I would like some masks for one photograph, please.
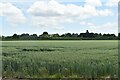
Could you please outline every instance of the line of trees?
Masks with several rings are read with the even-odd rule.
[[[44,33],[38,36],[37,34],[28,35],[30,34],[26,33],[28,34],[23,34],[19,35],[15,34],[13,36],[9,36],[5,37],[5,36],[0,37],[2,40],[117,40],[120,38],[114,34],[108,34],[94,33],[89,33],[88,29],[87,31],[86,29],[86,33],[79,33],[81,34],[75,33],[70,34],[72,33],[66,33],[61,35],[57,34],[48,34],[48,32],[42,32]],[[120,36],[120,33],[119,34]]]

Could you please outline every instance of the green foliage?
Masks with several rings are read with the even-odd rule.
[[[83,77],[87,78],[100,77],[107,77],[109,76],[113,78],[118,76],[118,45],[117,41],[3,41],[2,44],[3,53],[2,57],[3,67],[3,76],[8,77],[16,77],[21,78],[19,77],[24,77],[31,78],[29,77],[42,78],[49,78],[49,77],[53,78],[57,78],[70,77],[70,78],[75,77]]]
[[[56,33],[57,34],[48,34],[48,32],[43,32],[43,34],[39,35],[39,36],[38,38],[37,34],[35,34],[29,35],[28,33],[24,34],[26,33],[20,35],[14,34],[13,36],[9,36],[5,37],[4,36],[0,36],[0,39],[5,40],[118,40],[119,38],[119,36],[117,36],[114,34],[104,34],[98,33],[100,34],[96,33],[89,33],[88,29],[86,32],[87,33],[83,33],[77,34],[79,33],[74,33],[70,34],[72,33],[67,33],[60,35]]]

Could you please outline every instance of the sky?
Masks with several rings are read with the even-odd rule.
[[[107,33],[113,33],[117,35],[118,31],[118,1],[120,0],[18,0],[0,0],[0,34],[7,36],[13,35],[15,33],[20,34],[25,33],[34,34],[34,33],[39,35],[46,31],[50,34],[59,33],[59,34],[68,33],[81,33],[87,31],[85,30],[89,30],[89,32],[102,33],[102,34]]]

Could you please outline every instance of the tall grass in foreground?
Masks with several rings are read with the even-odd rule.
[[[114,78],[118,77],[118,49],[117,42],[113,41],[109,42],[105,41],[97,41],[93,42],[87,41],[84,42],[80,41],[74,42],[76,41],[68,42],[61,41],[57,42],[49,42],[45,41],[47,42],[3,42],[3,44],[2,48],[3,48],[2,54],[3,68],[3,76],[9,78],[54,78],[60,78],[64,77],[75,78],[81,77],[86,78],[100,78],[109,77]]]

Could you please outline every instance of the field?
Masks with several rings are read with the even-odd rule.
[[[118,41],[104,41],[100,40],[102,41],[3,41],[2,44],[2,51],[3,73],[3,77],[10,78],[64,78],[62,77],[76,78],[80,77],[80,78],[84,77],[85,78],[98,78],[111,77],[113,78],[118,76]]]

